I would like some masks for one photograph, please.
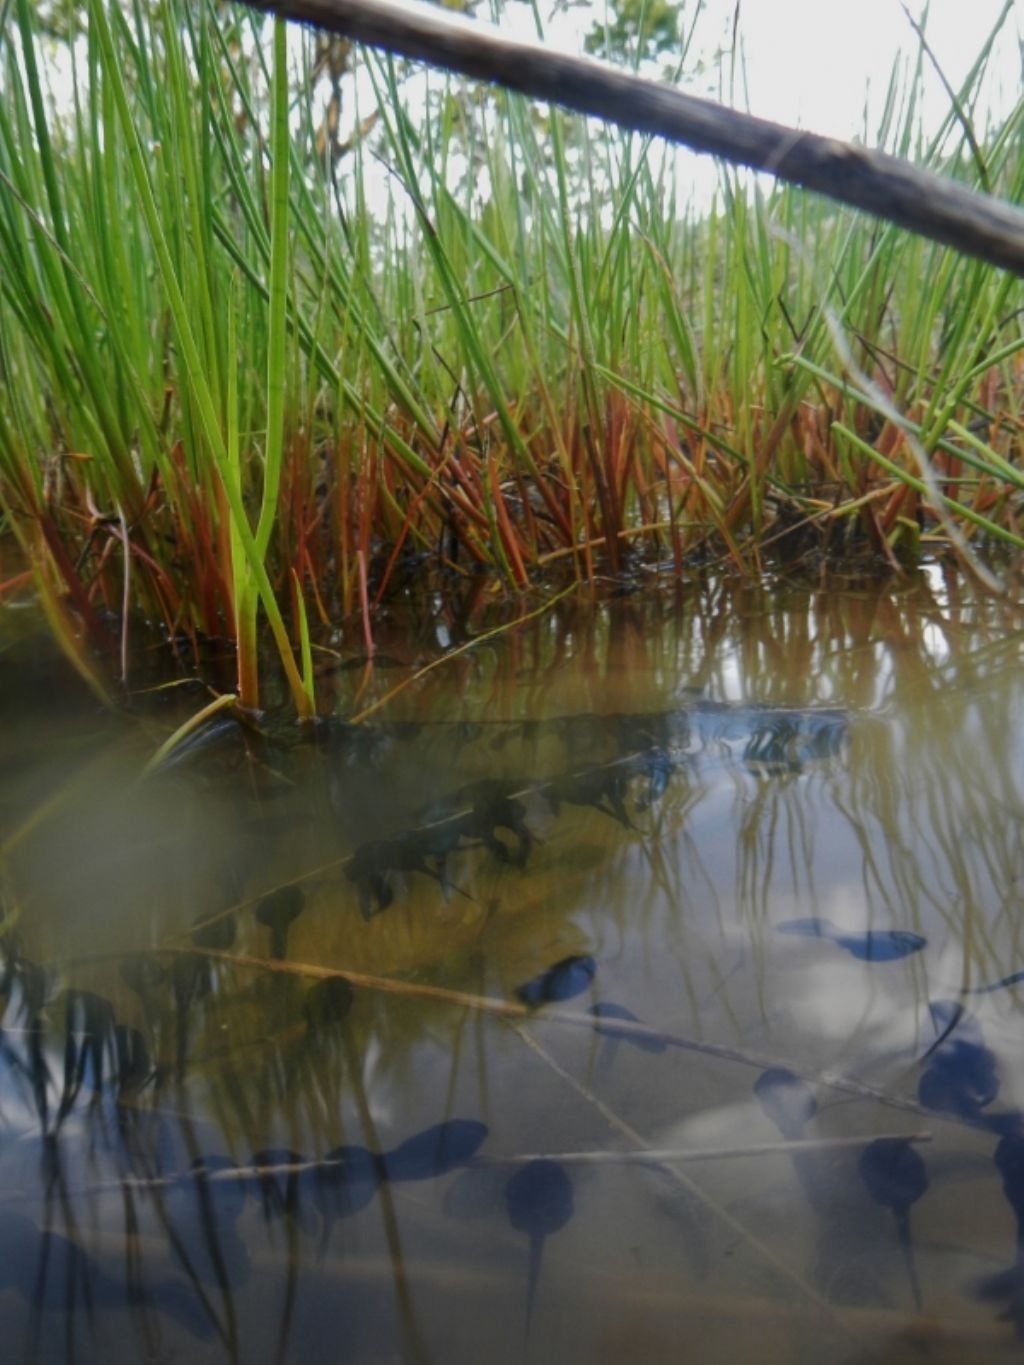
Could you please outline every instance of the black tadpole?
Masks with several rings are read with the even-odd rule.
[[[291,925],[304,909],[305,897],[301,887],[293,884],[278,888],[262,899],[256,907],[255,916],[258,922],[269,928],[271,932],[271,956],[279,960],[286,958],[288,934]]]
[[[466,1164],[476,1153],[488,1134],[488,1127],[480,1121],[465,1119],[451,1119],[424,1130],[408,1139],[382,1157],[383,1170],[387,1179],[393,1181],[423,1180],[441,1176]]]
[[[517,987],[515,993],[521,1002],[531,1007],[536,1007],[545,1003],[566,1001],[581,994],[589,988],[596,971],[596,963],[592,957],[584,955],[574,955],[562,959],[544,972]]]
[[[913,1252],[910,1227],[910,1209],[928,1189],[926,1164],[908,1140],[896,1138],[879,1138],[870,1143],[862,1152],[859,1165],[861,1176],[871,1198],[893,1212],[916,1306],[921,1309],[921,1294]]]
[[[629,1009],[612,1002],[599,1002],[590,1007],[590,1013],[595,1019],[595,1032],[606,1040],[603,1049],[603,1054],[598,1064],[604,1071],[609,1069],[622,1042],[651,1054],[660,1054],[667,1050],[668,1042],[654,1034],[645,1034],[617,1027],[613,1021],[618,1020],[642,1025],[643,1021]]]
[[[505,1188],[505,1198],[510,1222],[513,1228],[528,1235],[530,1245],[525,1334],[528,1338],[536,1286],[539,1275],[544,1242],[547,1237],[564,1227],[573,1215],[574,1205],[571,1181],[563,1168],[555,1162],[547,1159],[537,1159],[522,1167],[509,1180]]]
[[[858,960],[868,962],[886,962],[900,960],[925,948],[928,941],[922,936],[906,930],[869,930],[865,932],[844,931],[828,920],[820,917],[810,917],[783,922],[776,925],[777,931],[785,934],[820,938],[829,940]]]

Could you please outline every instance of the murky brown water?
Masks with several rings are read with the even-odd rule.
[[[246,741],[234,725],[213,726],[152,777],[141,772],[158,744],[203,696],[139,695],[135,715],[108,718],[66,685],[20,617],[0,625],[0,891],[9,919],[0,989],[0,1334],[4,1361],[466,1362],[997,1361],[1019,1357],[1024,1321],[1024,1074],[1020,1056],[1022,985],[981,991],[1022,970],[1023,617],[1016,607],[959,590],[935,575],[903,590],[703,589],[670,597],[574,603],[441,666],[357,727],[331,722],[310,743],[287,729]],[[323,685],[348,715],[493,619],[436,607],[377,640],[396,665],[366,676],[325,652]]]

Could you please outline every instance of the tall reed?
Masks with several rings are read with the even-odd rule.
[[[640,556],[675,570],[718,555],[753,573],[767,552],[844,551],[852,535],[895,564],[955,535],[1020,544],[1022,324],[1019,284],[1000,272],[789,187],[766,187],[723,167],[719,197],[706,214],[690,210],[665,148],[436,73],[416,85],[403,65],[377,55],[340,51],[373,96],[348,147],[334,149],[308,79],[289,81],[285,28],[212,0],[88,0],[68,95],[54,103],[32,0],[3,0],[0,118],[0,509],[62,644],[97,691],[110,685],[109,657],[130,669],[129,623],[141,616],[193,637],[228,635],[237,645],[239,699],[258,705],[260,620],[266,621],[299,715],[314,711],[310,638],[322,624],[358,616],[372,648],[372,617],[405,554],[430,552],[459,574],[486,567],[518,591],[561,564],[580,579],[626,571]],[[1010,199],[1024,199],[1024,103],[997,128],[972,125],[994,30],[935,137],[925,142],[915,115],[920,69],[904,89],[894,78],[876,141]],[[369,208],[369,171],[383,163],[389,188],[385,210]]]

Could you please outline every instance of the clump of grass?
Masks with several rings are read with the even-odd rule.
[[[310,639],[323,623],[360,618],[372,653],[372,616],[407,555],[432,554],[458,575],[485,568],[516,591],[560,570],[585,581],[645,559],[675,571],[716,556],[756,573],[767,554],[845,553],[854,540],[896,564],[954,536],[1020,544],[1022,323],[1018,284],[1005,274],[786,186],[767,189],[723,169],[721,196],[707,215],[690,214],[661,147],[438,74],[423,99],[411,103],[394,60],[335,48],[335,71],[358,64],[375,100],[346,153],[334,160],[307,81],[289,83],[285,28],[224,5],[88,0],[74,48],[72,96],[58,107],[48,97],[38,15],[29,0],[5,0],[0,142],[0,507],[59,639],[96,691],[106,687],[105,656],[129,669],[129,622],[138,614],[176,633],[231,637],[237,648],[239,701],[258,706],[260,620],[268,625],[299,715],[315,710]],[[1024,105],[1000,127],[977,131],[969,121],[985,69],[986,45],[933,141],[923,144],[915,122],[915,90],[892,85],[877,143],[1016,200],[1024,198]],[[388,167],[389,208],[374,216],[364,189],[371,156]]]

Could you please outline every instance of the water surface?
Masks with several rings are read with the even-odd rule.
[[[495,623],[495,606],[428,602],[380,627],[385,667],[351,669],[344,644],[318,656],[335,713],[310,736],[269,719],[258,736],[217,722],[153,776],[141,775],[156,746],[206,693],[144,691],[159,675],[139,666],[127,713],[107,717],[66,678],[24,616],[6,618],[0,648],[0,894],[7,917],[0,988],[0,1318],[5,1359],[33,1361],[429,1361],[904,1361],[1016,1360],[1024,1327],[1024,1077],[1021,1072],[1022,881],[1021,615],[1013,604],[970,594],[936,572],[904,588],[704,587],[590,603],[565,598],[552,613],[438,667],[356,727],[345,720],[435,656]]]

